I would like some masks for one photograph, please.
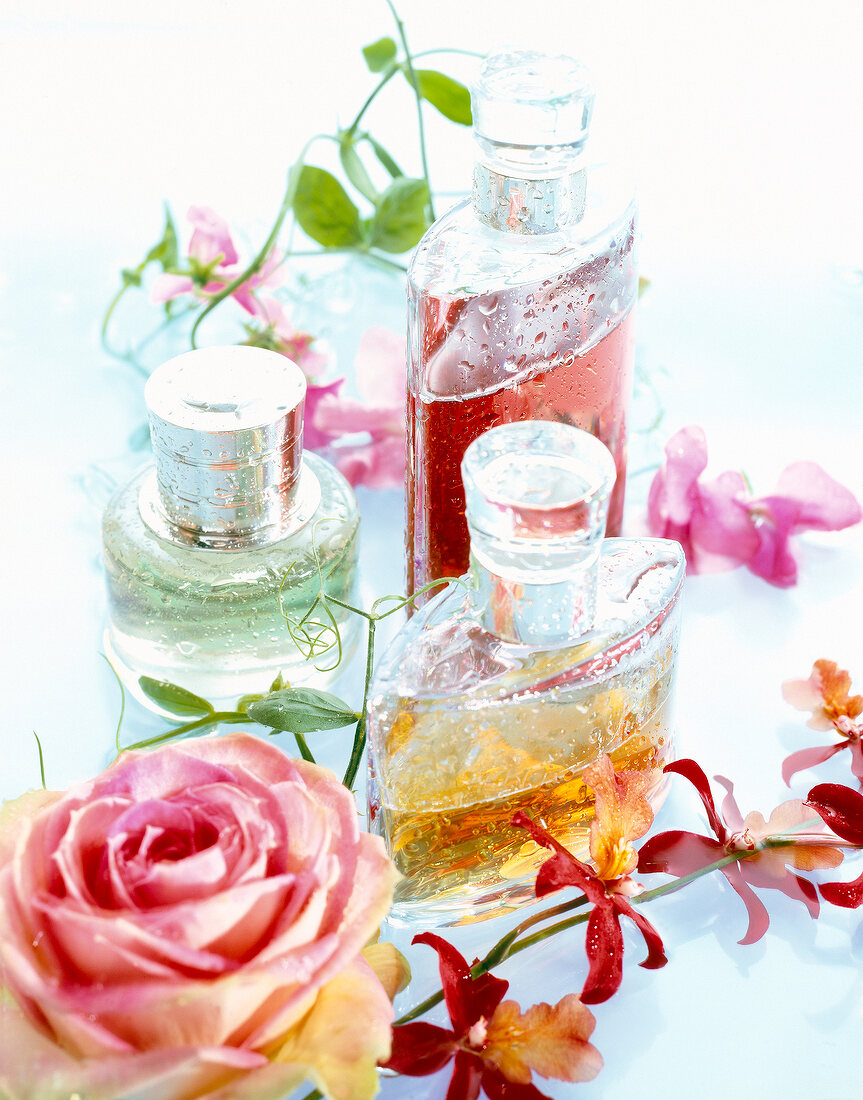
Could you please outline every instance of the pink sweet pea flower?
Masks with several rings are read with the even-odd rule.
[[[733,785],[722,777],[715,777],[727,792],[722,807],[724,819],[716,809],[706,775],[694,760],[684,759],[666,765],[665,772],[681,775],[694,785],[704,806],[714,837],[681,830],[666,831],[650,838],[639,851],[639,870],[644,873],[665,873],[681,877],[719,861],[728,855],[741,852],[758,853],[718,868],[744,903],[749,917],[748,929],[739,943],[752,944],[763,936],[769,926],[769,914],[752,887],[776,889],[805,904],[812,917],[817,917],[819,910],[817,893],[813,884],[788,870],[788,865],[804,870],[836,866],[842,859],[836,837],[819,830],[801,830],[811,817],[798,799],[783,803],[773,811],[766,822],[760,813],[751,813],[744,819],[733,796]],[[778,841],[775,847],[765,846],[769,840]]]
[[[314,398],[314,412],[306,416],[313,430],[334,443],[347,435],[362,434],[369,438],[357,443],[347,442],[334,447],[330,454],[338,468],[353,485],[363,484],[373,488],[398,488],[404,484],[405,456],[405,340],[382,327],[371,327],[361,337],[355,363],[357,385],[362,401],[342,397],[335,386],[327,393]]]
[[[156,277],[151,288],[151,301],[164,303],[184,294],[191,293],[204,300],[220,292],[244,270],[226,222],[209,207],[191,206],[186,216],[193,227],[188,248],[188,267],[186,271],[165,272]],[[264,288],[276,286],[281,282],[281,253],[273,248],[259,269],[232,292],[232,296],[245,311],[266,320],[263,309],[258,303],[255,292]]]
[[[188,254],[203,267],[217,264],[227,267],[238,263],[238,255],[232,240],[227,222],[209,207],[199,206],[191,206],[187,213],[187,219],[194,226],[189,245]]]
[[[776,493],[756,500],[748,496],[743,475],[729,470],[710,482],[699,480],[707,464],[707,447],[702,429],[692,425],[676,433],[665,446],[666,463],[656,474],[648,497],[648,524],[653,535],[675,539],[683,546],[690,571],[700,574],[745,564],[753,573],[782,588],[797,583],[797,566],[789,547],[789,537],[806,530],[838,530],[857,523],[863,516],[857,499],[813,462],[801,462],[790,465],[781,473]]]
[[[363,952],[389,908],[396,874],[379,839],[359,831],[353,797],[332,774],[318,766],[291,760],[273,745],[242,733],[166,746],[150,753],[126,752],[101,775],[66,792],[35,792],[0,811],[0,1095],[60,1100],[79,1094],[98,1100],[129,1096],[184,1100],[206,1096],[278,1100],[309,1076],[326,1094],[370,1099],[377,1090],[376,1062],[390,1053],[393,961],[382,944],[370,955]]]

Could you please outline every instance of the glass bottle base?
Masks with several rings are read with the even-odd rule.
[[[103,640],[105,655],[127,691],[147,709],[164,717],[176,718],[176,714],[161,707],[142,690],[139,680],[143,676],[175,684],[209,701],[218,710],[233,710],[238,699],[245,695],[266,693],[280,674],[286,684],[312,686],[323,690],[344,670],[356,650],[361,624],[359,619],[339,625],[342,642],[341,658],[336,668],[330,668],[338,654],[334,652],[323,653],[318,662],[320,668],[302,658],[299,652],[285,654],[280,661],[255,662],[238,657],[231,658],[230,664],[218,664],[215,660],[194,662],[138,639],[121,637],[110,626],[106,628]]]

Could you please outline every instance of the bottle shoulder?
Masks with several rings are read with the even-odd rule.
[[[678,543],[662,539],[605,539],[601,558],[596,618],[592,631],[553,646],[529,646],[504,640],[482,628],[468,577],[446,589],[410,620],[380,661],[373,686],[373,695],[422,700],[465,695],[472,706],[494,704],[521,694],[587,686],[620,671],[621,664],[643,662],[677,622],[676,612],[685,574],[685,559]]]
[[[280,581],[289,569],[292,576],[305,577],[317,569],[316,557],[323,568],[355,552],[359,513],[355,496],[346,479],[330,464],[315,454],[306,453],[302,461],[318,480],[321,492],[320,501],[314,514],[301,528],[276,541],[246,549],[222,549],[193,547],[177,542],[154,530],[142,517],[140,505],[141,492],[153,474],[152,463],[138,471],[130,481],[116,490],[104,511],[102,528],[104,551],[130,573],[162,574],[176,581],[217,588],[227,578],[257,583],[263,579]]]
[[[409,293],[414,296],[424,293],[439,295],[483,295],[507,288],[552,278],[578,269],[622,248],[630,252],[635,242],[637,207],[630,188],[616,182],[608,173],[595,169],[590,174],[588,198],[583,218],[572,226],[546,234],[525,234],[505,232],[487,226],[476,217],[470,198],[459,202],[432,225],[415,249],[408,272]]]

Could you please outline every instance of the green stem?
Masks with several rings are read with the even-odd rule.
[[[374,654],[376,619],[368,616],[368,635],[364,690],[360,716],[357,723],[350,759],[342,783],[351,791],[361,763],[366,741],[366,713],[370,686],[374,662]]]
[[[366,99],[353,121],[347,129],[347,133],[353,135],[356,131],[361,121],[371,104],[379,93],[399,70],[398,66],[392,65],[385,73],[379,82]]]
[[[289,172],[287,183],[280,208],[275,221],[265,242],[247,268],[211,298],[199,314],[193,326],[190,337],[190,342],[193,349],[197,347],[196,339],[198,330],[205,317],[224,300],[240,287],[261,268],[275,244],[284,221],[292,207],[299,177],[306,155],[311,145],[318,139],[331,139],[331,135],[316,134],[306,142],[299,157]]]
[[[315,759],[309,748],[304,735],[296,731],[294,735],[297,746],[303,759],[312,764],[316,763]]]
[[[231,711],[233,712],[214,712],[196,720],[174,728],[151,738],[137,742],[125,747],[122,751],[130,751],[148,748],[198,730],[221,724],[240,723],[251,723],[252,721],[245,712]]]
[[[414,92],[416,102],[420,148],[423,171],[423,175],[427,186],[429,198],[428,203],[428,212],[429,222],[435,219],[427,157],[421,95],[411,53],[408,45],[404,26],[396,10],[392,0],[386,0],[397,27],[399,36],[405,55],[405,62],[408,78]]]
[[[582,906],[587,903],[587,898],[583,895],[570,901],[562,903],[536,914],[524,921],[499,940],[483,959],[472,967],[471,974],[475,978],[487,972],[492,967],[558,933],[585,922],[589,919],[589,913],[581,913],[552,925],[524,938],[519,938],[528,928],[549,918]],[[726,865],[752,856],[762,849],[756,849],[732,853],[687,875],[645,892],[632,899],[632,904],[642,904],[653,899],[676,891],[689,883]],[[443,1000],[443,992],[439,991],[427,998],[413,1009],[395,1021],[395,1025],[406,1023],[424,1014]]]

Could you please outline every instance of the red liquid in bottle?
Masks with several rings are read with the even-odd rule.
[[[530,419],[556,420],[588,430],[604,442],[613,455],[618,476],[610,501],[607,534],[620,533],[624,499],[626,456],[626,415],[631,391],[634,350],[634,320],[632,310],[582,352],[576,347],[567,320],[558,325],[558,347],[544,358],[537,356],[547,336],[541,319],[558,309],[551,296],[536,309],[535,319],[522,326],[527,337],[515,350],[530,346],[532,362],[526,352],[512,363],[513,380],[464,395],[437,396],[433,391],[445,386],[408,386],[407,589],[411,593],[434,579],[465,574],[469,563],[469,541],[460,466],[466,447],[487,429],[505,423]],[[486,322],[478,334],[475,322],[488,315],[480,299],[441,299],[425,297],[419,344],[422,376],[428,381],[427,365],[455,330],[462,348],[479,341],[487,366],[497,344]],[[457,365],[468,373],[475,365],[466,360]],[[574,316],[571,328],[579,327]],[[452,370],[452,364],[439,370]]]

